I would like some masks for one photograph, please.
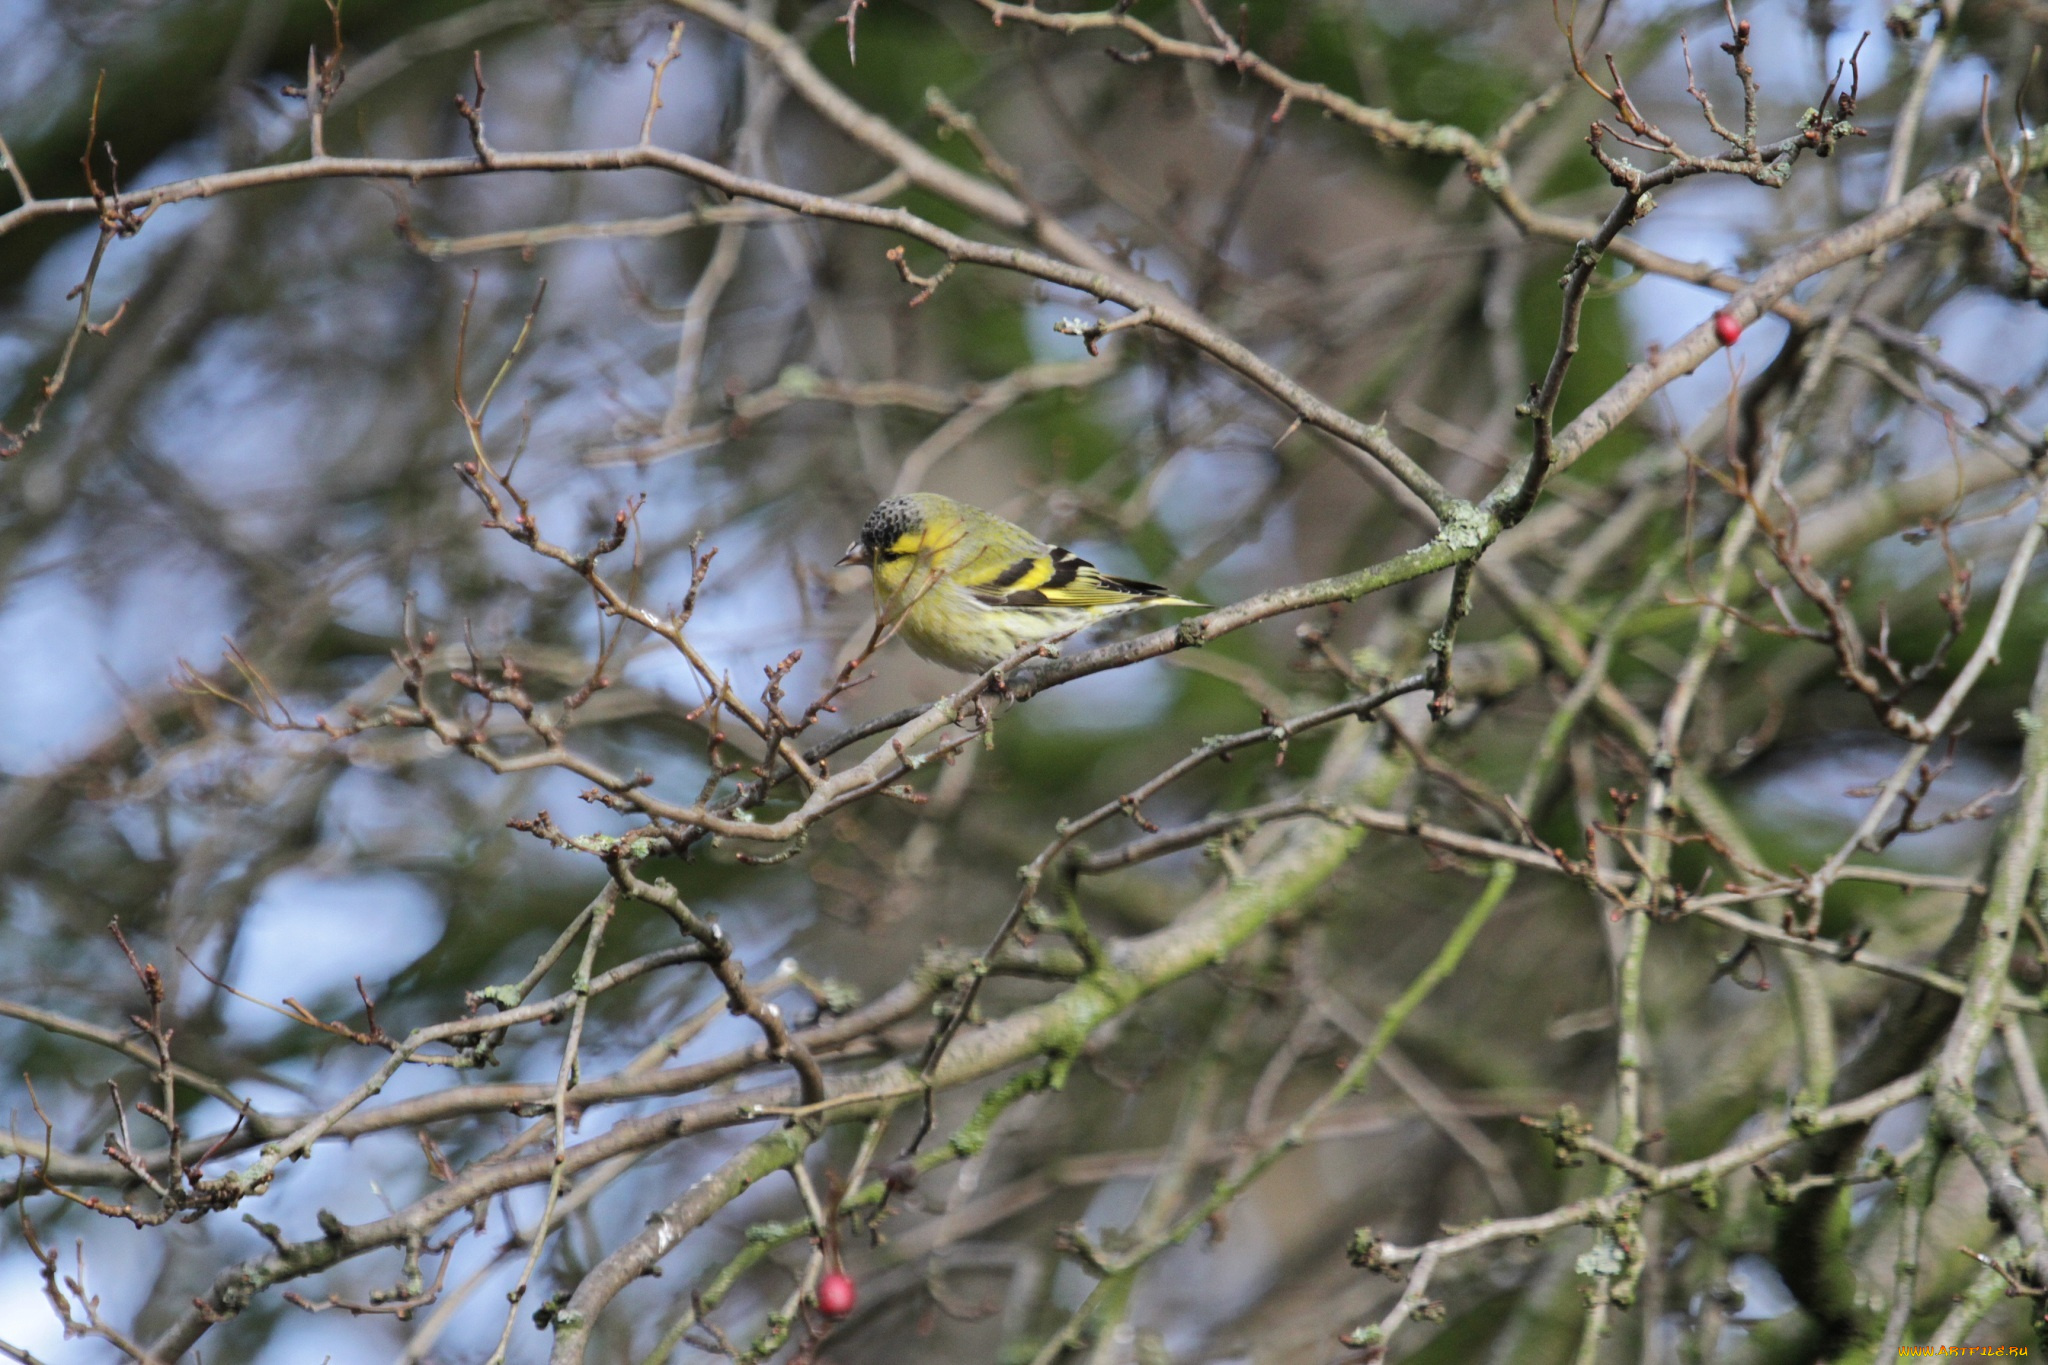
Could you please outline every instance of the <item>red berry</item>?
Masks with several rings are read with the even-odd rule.
[[[1713,318],[1714,332],[1723,346],[1732,346],[1739,339],[1743,330],[1742,324],[1727,312],[1716,312]]]
[[[856,1286],[852,1278],[843,1272],[835,1270],[825,1275],[818,1284],[816,1295],[819,1310],[828,1318],[837,1319],[847,1317],[854,1309],[857,1302]]]

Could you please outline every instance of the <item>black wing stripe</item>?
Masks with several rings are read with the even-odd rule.
[[[1035,556],[1028,555],[1021,558],[990,580],[977,591],[983,593],[996,593],[1009,588],[1031,571],[1037,561]]]
[[[1051,553],[1054,569],[1051,577],[1044,586],[1049,589],[1057,589],[1071,584],[1085,571],[1093,568],[1091,564],[1061,547],[1053,547]]]

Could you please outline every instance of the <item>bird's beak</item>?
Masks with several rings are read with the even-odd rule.
[[[838,561],[836,567],[841,567],[853,565],[865,565],[869,562],[866,547],[863,542],[856,540]]]

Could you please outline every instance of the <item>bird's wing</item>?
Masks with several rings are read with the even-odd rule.
[[[1157,585],[1106,575],[1089,562],[1058,546],[1024,554],[983,581],[964,585],[976,598],[989,605],[1016,608],[1083,608],[1157,599],[1161,605],[1186,602]]]

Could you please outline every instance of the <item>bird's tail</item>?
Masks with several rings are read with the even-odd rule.
[[[1146,606],[1169,606],[1206,607],[1210,604],[1180,596],[1162,586],[1146,582],[1104,575],[1106,583],[1118,590],[1144,601]]]

